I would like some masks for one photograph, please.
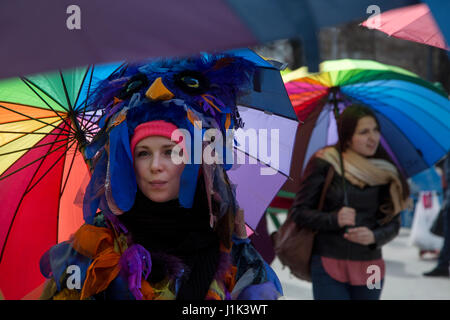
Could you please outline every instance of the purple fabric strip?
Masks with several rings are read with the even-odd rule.
[[[147,278],[150,274],[152,265],[150,253],[146,249],[140,245],[134,244],[126,250],[123,253],[120,260],[121,273],[123,274],[128,281],[128,287],[137,300],[142,300],[143,296],[140,290],[141,288],[142,277]]]

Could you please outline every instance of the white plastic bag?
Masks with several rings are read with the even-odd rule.
[[[443,243],[443,238],[437,236],[431,233],[430,229],[440,210],[440,206],[437,194],[435,191],[431,191],[431,206],[424,204],[424,196],[428,191],[421,191],[419,194],[419,198],[415,208],[413,221],[410,236],[410,244],[416,246],[422,250],[441,250]]]

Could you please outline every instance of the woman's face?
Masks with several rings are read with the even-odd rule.
[[[164,202],[178,198],[180,184],[180,178],[184,168],[185,163],[175,164],[171,159],[172,148],[176,146],[176,143],[165,137],[157,136],[151,136],[142,140],[135,146],[134,155],[134,165],[137,183],[140,189],[146,197],[155,202]]]
[[[356,126],[355,131],[349,143],[348,142],[348,147],[357,153],[365,157],[369,157],[374,155],[378,147],[380,139],[380,134],[379,129],[377,123],[373,117],[369,116],[366,116],[359,119]]]

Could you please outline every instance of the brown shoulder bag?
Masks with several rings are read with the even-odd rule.
[[[283,265],[288,267],[294,276],[302,280],[311,281],[310,264],[311,255],[314,241],[315,232],[307,228],[299,228],[291,216],[290,212],[287,219],[279,229],[273,236],[275,253]],[[334,171],[333,165],[329,167],[331,168],[328,170],[324,185],[319,202],[318,210],[322,210],[327,190],[333,177]]]

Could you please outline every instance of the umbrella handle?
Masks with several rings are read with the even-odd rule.
[[[348,196],[347,191],[345,178],[345,174],[343,160],[341,149],[340,145],[339,148],[339,152],[340,162],[342,177],[342,184],[344,196],[344,206],[349,207]]]

